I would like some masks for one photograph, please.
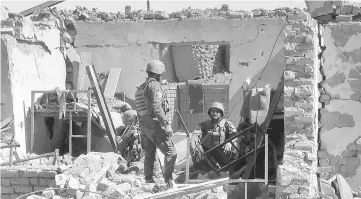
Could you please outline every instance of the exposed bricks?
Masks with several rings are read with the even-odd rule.
[[[5,167],[1,168],[1,198],[10,198],[10,199],[19,197],[21,195],[35,191],[42,190],[47,188],[55,184],[56,167],[48,166],[46,167],[37,168],[17,167]]]
[[[298,15],[289,15],[287,23],[285,27],[285,42],[284,46],[286,59],[285,60],[286,64],[284,73],[285,77],[284,93],[285,119],[285,148],[283,160],[283,164],[278,167],[277,190],[277,194],[276,198],[311,198],[315,195],[316,187],[317,154],[316,133],[316,125],[315,118],[316,112],[314,104],[315,94],[315,85],[314,80],[317,55],[317,27],[315,21],[307,14],[303,12]]]

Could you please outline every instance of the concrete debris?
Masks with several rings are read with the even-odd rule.
[[[64,174],[73,176],[74,177],[80,180],[80,183],[85,185],[87,181],[88,182],[94,180],[95,176],[97,176],[102,169],[108,165],[109,166],[107,170],[105,171],[104,176],[110,167],[110,166],[117,162],[119,159],[123,159],[120,155],[113,153],[100,153],[92,152],[85,155],[80,155],[74,162],[67,171],[64,172]],[[102,177],[101,175],[100,178]]]
[[[150,10],[152,11],[135,10],[131,11],[127,9],[125,13],[120,11],[116,13],[109,12],[103,12],[99,11],[95,8],[91,9],[91,10],[85,7],[78,6],[73,10],[59,10],[55,7],[53,8],[45,8],[42,10],[33,13],[31,17],[32,21],[48,20],[52,20],[52,14],[58,15],[64,20],[72,19],[76,21],[96,22],[105,21],[105,22],[112,21],[126,21],[155,20],[182,19],[211,19],[222,18],[235,19],[259,17],[282,17],[288,14],[292,14],[297,9],[289,8],[285,7],[274,10],[256,9],[252,11],[239,11],[228,9],[230,8],[225,9],[226,7],[210,9],[210,8],[204,10],[187,8],[180,11],[169,13],[162,11],[158,11]]]
[[[203,84],[206,85],[222,84],[229,85],[231,83],[232,77],[231,73],[225,72],[223,73],[218,73],[205,79],[204,78]]]

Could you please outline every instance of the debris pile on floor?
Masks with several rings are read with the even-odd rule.
[[[120,198],[144,198],[158,192],[165,190],[165,184],[159,179],[155,179],[157,183],[145,183],[142,169],[133,169],[134,165],[128,168],[127,163],[120,155],[111,152],[107,153],[102,153],[92,152],[85,155],[81,155],[73,161],[70,156],[64,156],[59,158],[59,174],[55,176],[55,184],[51,187],[41,193],[44,198],[86,198],[91,199],[110,198],[109,196]],[[227,198],[227,194],[223,187],[221,186],[216,188],[200,192],[179,197],[179,199],[194,198],[220,198]],[[198,172],[193,173],[191,176],[192,179],[197,179],[201,181],[207,181],[227,177],[227,173],[221,172],[219,176],[213,172]],[[184,179],[184,175],[179,177],[175,175],[177,183],[183,183]],[[29,198],[41,198],[35,194]],[[52,190],[51,188],[65,188]]]

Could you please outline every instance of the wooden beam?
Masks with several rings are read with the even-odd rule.
[[[102,91],[101,90],[99,83],[96,77],[96,72],[93,65],[91,65],[86,67],[87,72],[88,76],[93,88],[98,105],[104,121],[109,140],[112,146],[115,153],[117,150],[117,146],[115,140],[115,130],[109,110],[105,99]]]
[[[110,99],[114,98],[114,96],[117,86],[121,71],[121,68],[111,68],[109,72],[109,74],[106,83],[104,91],[104,95],[106,99]]]
[[[149,196],[144,197],[144,199],[146,198],[153,199],[162,199],[175,198],[177,197],[199,192],[206,190],[215,188],[226,184],[237,183],[262,183],[265,181],[262,179],[253,179],[247,180],[237,179],[221,178],[223,179],[219,179],[210,181],[203,183],[192,185],[190,185],[186,187],[166,191],[157,193]]]
[[[26,16],[30,15],[34,12],[38,10],[45,9],[43,8],[50,7],[56,5],[65,1],[66,0],[62,0],[58,1],[48,1],[33,7],[28,9],[21,12],[19,13],[22,15],[26,17]]]
[[[88,90],[88,88],[90,85],[89,77],[88,79],[87,77],[86,70],[86,66],[91,65],[91,53],[89,52],[81,52],[80,55],[80,62],[78,70],[78,77],[77,86],[77,90]],[[87,98],[87,94],[85,93],[78,93],[77,96],[80,99],[86,100]]]

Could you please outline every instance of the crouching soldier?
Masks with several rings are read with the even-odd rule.
[[[123,124],[127,127],[123,131],[121,136],[117,136],[118,150],[124,159],[128,162],[129,166],[128,171],[137,171],[144,170],[143,161],[144,163],[144,139],[141,139],[140,131],[138,125],[137,112],[134,110],[128,110],[123,113],[122,120]],[[162,174],[162,170],[159,158],[157,154],[156,154],[153,171],[153,175],[156,179]]]
[[[191,153],[193,164],[194,169],[206,171],[215,170],[226,165],[229,161],[235,159],[237,154],[236,150],[230,142],[223,146],[223,147],[213,151],[205,156],[204,153],[208,150],[222,143],[227,139],[237,134],[237,130],[232,123],[223,118],[224,116],[224,108],[222,104],[218,102],[213,102],[211,107],[208,111],[208,115],[210,116],[210,120],[201,123],[197,126],[192,135],[191,140]],[[232,141],[237,147],[237,139]]]

